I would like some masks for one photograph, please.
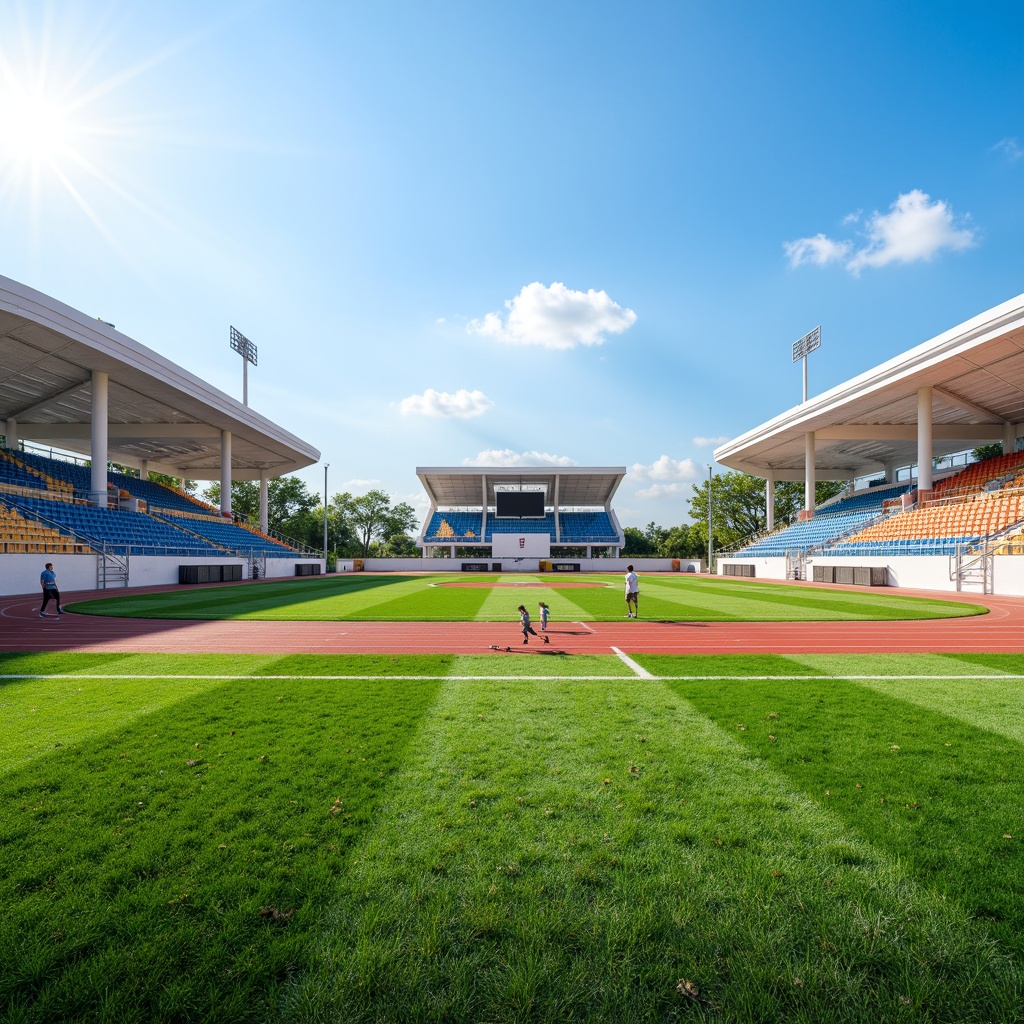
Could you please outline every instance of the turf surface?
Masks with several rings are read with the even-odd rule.
[[[484,586],[479,579],[462,576],[380,576],[357,574],[198,589],[188,588],[155,594],[129,595],[67,605],[79,613],[147,618],[330,621],[501,621],[519,618],[515,608],[523,602],[534,616],[541,600],[549,604],[553,621],[609,621],[623,618],[625,608],[620,577],[586,577],[584,582],[598,585],[560,588],[548,585],[552,577],[517,574],[488,577]],[[896,592],[832,590],[724,579],[665,575],[645,577],[641,583],[641,614],[644,619],[671,621],[803,621],[902,620],[970,616],[986,610],[973,604],[904,596]]]
[[[1021,1021],[1024,935],[1020,700],[1024,658],[998,655],[637,657],[655,679],[638,679],[616,657],[510,660],[480,657],[56,655],[0,656],[0,758],[0,963],[0,1014],[9,1021],[778,1021]]]

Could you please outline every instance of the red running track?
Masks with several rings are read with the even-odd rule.
[[[549,646],[536,639],[523,646],[518,621],[493,623],[196,621],[110,618],[66,613],[61,620],[38,618],[39,596],[0,597],[0,652],[272,653],[488,654],[492,645],[519,653],[609,654],[613,647],[627,654],[704,654],[745,653],[806,654],[947,652],[951,653],[1024,652],[1024,598],[900,590],[901,594],[961,601],[988,607],[989,614],[957,619],[897,622],[784,622],[724,623],[627,620],[616,622],[552,623]],[[67,602],[111,595],[109,591],[64,594]],[[177,588],[155,587],[132,590],[136,593]]]

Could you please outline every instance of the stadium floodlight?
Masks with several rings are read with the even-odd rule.
[[[257,346],[231,325],[230,330],[230,347],[242,356],[243,360],[243,404],[247,406],[247,367],[250,362],[255,366],[257,362]]]
[[[792,362],[803,359],[803,402],[806,403],[808,396],[808,380],[807,357],[809,353],[820,347],[821,329],[820,324],[792,345]]]

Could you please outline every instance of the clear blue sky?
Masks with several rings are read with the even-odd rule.
[[[102,319],[239,398],[242,366],[227,344],[231,324],[259,345],[259,366],[249,373],[249,404],[322,450],[332,492],[380,487],[423,510],[416,465],[565,464],[630,467],[615,504],[624,525],[683,522],[692,480],[704,478],[713,447],[800,401],[801,373],[790,361],[790,344],[820,322],[824,339],[810,366],[811,393],[822,391],[1024,290],[1024,4],[1016,2],[531,2],[129,2],[0,0],[0,272]],[[315,491],[322,487],[322,465],[301,474]]]

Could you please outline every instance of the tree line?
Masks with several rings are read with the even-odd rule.
[[[406,502],[394,503],[385,491],[377,488],[357,497],[346,492],[333,495],[328,502],[328,552],[339,557],[418,557],[421,553],[411,534],[419,524],[414,509]],[[712,533],[716,552],[733,548],[767,528],[765,479],[731,470],[713,477],[711,483]],[[699,558],[707,555],[708,527],[708,480],[693,484],[688,504],[690,522],[665,528],[652,521],[644,528],[624,526],[625,545],[621,554],[636,557]],[[281,476],[268,481],[268,526],[273,533],[321,551],[324,537],[324,511],[322,495],[314,494],[298,476]],[[780,481],[775,484],[775,524],[781,525],[797,515],[804,505],[804,484],[799,481]],[[259,485],[257,481],[232,481],[232,510],[255,525],[259,519]],[[848,485],[842,481],[817,481],[816,505],[841,492]],[[198,490],[195,482],[150,473],[150,478],[193,494]],[[212,482],[199,496],[213,505],[220,504],[220,483]]]
[[[767,507],[765,479],[734,471],[730,471],[713,476],[710,489],[712,537],[715,551],[731,549],[767,528]],[[624,527],[625,543],[622,555],[641,557],[696,558],[706,556],[708,547],[708,517],[709,481],[692,484],[692,494],[688,500],[690,523],[668,528],[650,522],[645,528]],[[797,481],[780,481],[775,484],[774,501],[775,524],[780,526],[795,516],[804,506],[804,483]],[[846,481],[817,481],[815,499],[817,505],[841,492],[847,487]]]

